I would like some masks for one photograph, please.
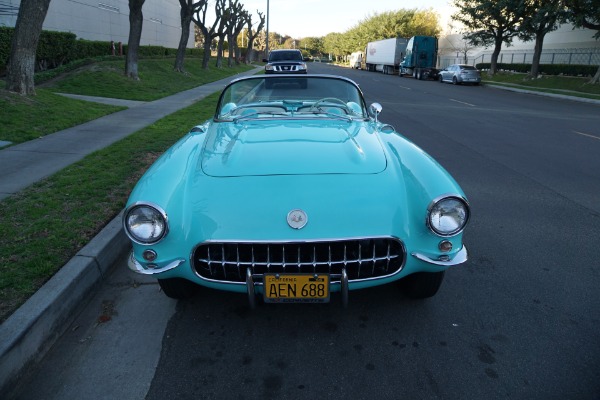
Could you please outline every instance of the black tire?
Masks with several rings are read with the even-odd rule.
[[[429,273],[422,272],[415,273],[404,278],[399,281],[399,286],[400,288],[406,296],[415,299],[422,299],[434,296],[438,291],[442,283],[444,277],[445,271]]]
[[[452,82],[455,86],[456,85],[458,84],[457,78],[455,77],[453,77]]]
[[[168,279],[158,279],[159,284],[162,290],[166,296],[175,299],[188,299],[192,297],[196,294],[198,290],[198,286],[190,281],[182,278],[170,278]]]
[[[438,78],[439,82],[442,83],[443,83],[443,76],[440,74],[439,73]]]

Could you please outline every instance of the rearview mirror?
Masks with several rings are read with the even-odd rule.
[[[377,103],[372,103],[369,109],[370,114],[372,115],[375,120],[376,123],[378,119],[378,115],[382,112],[382,108],[381,104]]]

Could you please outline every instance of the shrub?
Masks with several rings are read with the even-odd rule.
[[[567,64],[540,64],[539,71],[540,73],[548,75],[586,76],[592,76],[596,73],[598,66],[589,65]],[[500,70],[522,73],[529,73],[531,70],[531,64],[519,64],[497,63],[497,70],[502,71]],[[475,65],[478,70],[489,70],[491,65],[490,63],[480,63]]]

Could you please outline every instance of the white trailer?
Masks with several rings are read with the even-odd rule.
[[[349,59],[350,63],[350,67],[353,69],[361,69],[361,67],[363,60],[363,52],[355,52],[351,54]]]
[[[405,56],[406,48],[408,40],[403,38],[392,38],[368,43],[365,50],[364,65],[364,69],[371,71],[377,71],[382,72],[385,74],[398,74],[399,70],[399,66]]]

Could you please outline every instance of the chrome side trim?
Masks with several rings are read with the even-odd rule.
[[[129,258],[128,263],[128,267],[134,272],[139,273],[145,275],[152,275],[164,272],[175,268],[182,264],[187,260],[184,259],[179,259],[172,262],[163,267],[159,268],[149,269],[143,267],[141,263],[140,263],[135,259],[133,251],[132,251]]]
[[[461,250],[455,254],[451,260],[445,261],[435,260],[428,257],[422,254],[414,252],[411,253],[412,256],[422,261],[435,265],[448,267],[461,264],[468,260],[468,254],[467,250],[464,245]]]

